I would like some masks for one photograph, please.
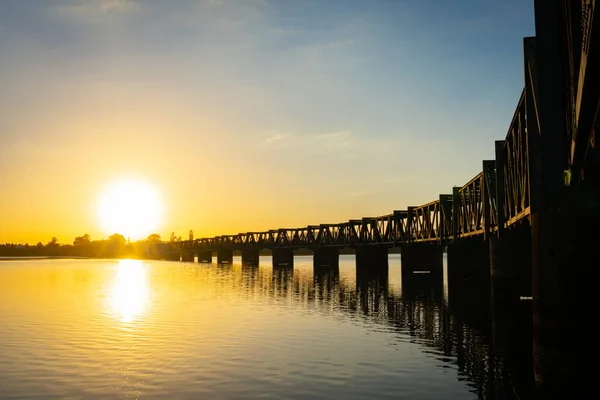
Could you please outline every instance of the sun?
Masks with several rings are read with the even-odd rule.
[[[108,234],[119,233],[131,239],[141,239],[156,231],[161,226],[164,208],[162,200],[155,186],[147,181],[133,179],[127,180],[123,179],[112,183],[103,191],[97,206],[97,216],[104,232]]]

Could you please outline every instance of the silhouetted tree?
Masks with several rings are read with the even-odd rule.
[[[193,231],[191,229],[189,232],[189,240],[192,241],[193,241],[194,237]]]
[[[117,257],[123,255],[125,248],[126,243],[126,239],[123,235],[118,233],[114,233],[108,237],[108,242],[106,248],[107,252],[106,256],[111,257]]]
[[[150,242],[160,242],[161,240],[161,236],[159,234],[155,233],[152,234],[151,234],[147,237],[147,241]]]
[[[56,237],[52,237],[52,239],[46,244],[44,253],[46,253],[46,255],[52,256],[56,256],[60,255],[60,246]]]
[[[91,242],[91,238],[89,234],[85,234],[82,236],[76,237],[73,243],[74,246],[82,246],[89,245]]]
[[[126,243],[126,239],[123,235],[118,233],[114,233],[108,237],[109,242],[120,246],[124,246]]]

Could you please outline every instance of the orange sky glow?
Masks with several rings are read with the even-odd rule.
[[[355,13],[350,3],[339,9],[331,5],[315,9],[303,2],[236,1],[177,2],[177,7],[159,1],[101,0],[90,2],[58,0],[46,2],[10,2],[0,4],[0,194],[0,243],[45,243],[55,236],[62,244],[86,233],[95,241],[118,232],[136,241],[155,231],[167,240],[172,232],[185,239],[191,229],[197,237],[348,221],[430,202],[480,173],[482,159],[493,159],[494,141],[504,137],[523,84],[521,40],[532,32],[531,9],[514,0],[468,7],[475,15],[448,15],[437,20],[425,2],[382,2],[376,7],[367,2]],[[98,208],[109,187],[122,179],[150,184],[157,197],[129,193],[125,200],[115,196],[101,213]],[[116,207],[132,207],[131,201],[140,205],[126,212]],[[499,46],[487,54],[491,40]]]

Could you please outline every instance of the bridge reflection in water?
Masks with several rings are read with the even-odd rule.
[[[422,351],[439,361],[439,367],[457,371],[457,379],[465,382],[480,399],[515,399],[531,397],[533,384],[531,356],[531,303],[525,301],[509,312],[510,319],[497,314],[490,300],[490,292],[476,287],[455,288],[449,293],[447,284],[439,285],[437,280],[424,276],[408,281],[401,279],[399,257],[390,255],[390,274],[355,275],[352,256],[342,256],[339,269],[313,269],[311,257],[297,257],[295,267],[270,268],[242,265],[235,262],[231,265],[213,265],[207,268],[217,268],[237,280],[243,297],[261,298],[281,304],[289,303],[316,312],[338,315],[374,330],[386,329],[397,333],[397,340],[410,342],[421,346]]]

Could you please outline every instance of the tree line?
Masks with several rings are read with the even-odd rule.
[[[122,257],[133,258],[148,258],[150,246],[162,242],[160,234],[154,233],[144,239],[133,242],[130,241],[121,234],[116,233],[111,235],[106,239],[96,240],[92,240],[90,235],[86,234],[76,237],[72,243],[60,243],[55,236],[45,244],[39,241],[36,245],[8,243],[0,244],[0,256],[7,257],[79,257],[102,258],[118,258]],[[171,238],[172,241],[177,239],[172,233]]]

